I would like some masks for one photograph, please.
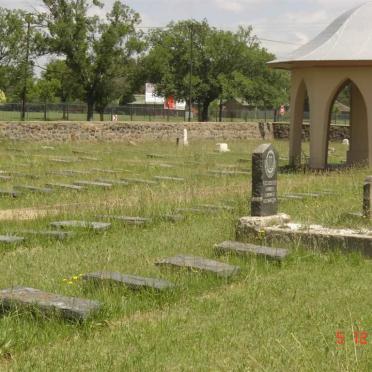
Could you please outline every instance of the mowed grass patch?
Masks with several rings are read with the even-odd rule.
[[[18,198],[0,198],[1,208],[14,210],[28,208],[54,210],[53,214],[29,220],[6,219],[1,222],[0,233],[21,235],[24,230],[46,230],[52,221],[65,220],[101,221],[100,214],[149,217],[153,222],[144,226],[129,226],[120,221],[112,221],[111,229],[101,232],[77,228],[75,236],[63,241],[31,235],[24,243],[9,247],[2,245],[0,253],[0,289],[16,285],[27,286],[65,295],[99,300],[103,305],[102,311],[84,324],[68,323],[54,316],[46,317],[36,313],[13,312],[0,317],[0,368],[12,370],[333,370],[369,370],[370,345],[354,345],[353,331],[371,331],[369,284],[371,277],[370,261],[357,255],[325,254],[305,250],[300,246],[287,246],[293,253],[282,265],[256,258],[243,259],[231,256],[214,256],[213,244],[234,239],[236,222],[239,217],[249,214],[250,174],[219,174],[214,171],[250,171],[251,152],[261,141],[236,141],[229,143],[232,150],[229,154],[215,154],[213,141],[195,141],[188,148],[176,147],[174,143],[147,143],[134,146],[119,144],[53,144],[53,149],[34,143],[2,143],[0,170],[24,173],[2,183],[1,188],[10,189],[18,183],[42,186],[48,183],[72,183],[77,180],[136,178],[150,180],[155,176],[183,177],[185,182],[161,181],[154,185],[141,184],[117,185],[108,190],[92,187],[80,192],[56,189],[52,194],[24,193]],[[370,227],[370,221],[350,219],[344,215],[352,211],[360,211],[363,179],[370,172],[364,168],[325,173],[296,173],[279,175],[279,194],[331,190],[334,194],[305,200],[285,200],[280,203],[280,211],[290,214],[295,222],[323,224],[327,226]],[[80,274],[104,270],[166,279],[177,284],[176,288],[161,294],[147,291],[137,293],[118,286],[99,286],[83,283],[79,278]],[[161,269],[154,265],[157,259],[179,254],[197,255],[241,266],[241,273],[229,280],[194,272]],[[163,221],[164,214],[175,214],[179,208],[199,208],[201,204],[216,204],[232,206],[235,210],[196,214],[188,213],[183,221],[173,223]],[[331,159],[338,163],[347,150],[336,143]],[[287,156],[287,142],[275,142],[281,156]],[[345,333],[345,345],[336,345],[336,331]],[[68,170],[89,172],[85,174],[61,175],[56,173]],[[75,159],[72,163],[52,162],[50,158]],[[85,156],[94,157],[99,160],[78,159]]]

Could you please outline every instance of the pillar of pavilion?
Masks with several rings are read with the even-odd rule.
[[[289,157],[290,165],[295,166],[301,162],[301,149],[302,131],[305,97],[308,96],[310,111],[310,167],[316,169],[323,169],[327,167],[328,141],[332,107],[339,93],[347,84],[351,90],[350,111],[350,146],[347,156],[347,164],[364,163],[372,166],[372,0],[344,13],[314,39],[285,58],[279,59],[268,63],[274,68],[287,69],[291,71],[291,96],[290,111],[291,115]]]

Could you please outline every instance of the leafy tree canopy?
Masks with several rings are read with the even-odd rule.
[[[140,22],[140,16],[129,7],[116,0],[111,10],[104,20],[91,14],[90,9],[96,7],[102,7],[102,3],[95,0],[44,0],[47,10],[45,17],[49,32],[46,39],[50,52],[65,56],[67,67],[72,71],[74,78],[81,85],[84,98],[88,106],[88,120],[92,120],[94,106],[98,104],[101,109],[120,94],[114,86],[119,78],[126,78],[126,70],[124,66],[142,50],[143,44],[140,39],[141,35],[134,29]]]

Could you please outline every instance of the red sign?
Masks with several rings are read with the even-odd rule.
[[[174,110],[176,109],[176,103],[174,97],[173,98],[172,96],[167,98],[164,104],[164,107],[165,109]]]

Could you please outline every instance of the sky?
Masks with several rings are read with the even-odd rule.
[[[224,0],[126,0],[125,3],[141,14],[143,27],[165,26],[172,20],[176,20],[193,18],[199,20],[206,18],[210,25],[227,30],[236,30],[239,25],[252,25],[255,34],[262,39],[262,45],[279,58],[283,56],[309,41],[321,31],[338,16],[347,10],[364,2],[364,0]],[[42,6],[42,2],[38,0],[0,0],[0,7],[34,9]],[[99,11],[103,16],[115,0],[102,1],[105,5],[105,9]],[[275,40],[268,41],[263,39]]]

